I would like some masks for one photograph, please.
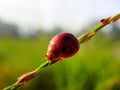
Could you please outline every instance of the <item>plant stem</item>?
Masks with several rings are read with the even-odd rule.
[[[109,24],[111,24],[115,22],[120,19],[120,14],[115,15],[113,18],[110,17],[103,19],[98,23],[100,24],[98,24],[92,29],[88,32],[78,37],[78,40],[80,44],[81,44],[91,39],[97,32],[98,31],[105,26]]]
[[[47,60],[45,61],[36,68],[35,70],[24,74],[18,78],[17,82],[16,82],[13,84],[3,89],[4,90],[15,90],[20,87],[24,85],[27,81],[31,80],[33,77],[37,76],[42,69],[46,67],[55,63],[56,62],[58,61],[54,61],[53,63],[49,63]],[[102,19],[98,25],[97,25],[92,29],[88,32],[84,34],[83,35],[78,37],[78,40],[80,44],[81,44],[91,39],[97,32],[98,31],[102,28],[108,24],[116,22],[119,18],[120,20],[120,14],[118,14],[113,17],[114,18],[109,17],[105,19]]]
[[[30,80],[37,75],[38,75],[41,70],[46,67],[50,65],[49,64],[47,60],[45,61],[37,67],[34,71],[30,72],[24,74],[18,78],[17,82],[16,82],[13,84],[3,89],[4,90],[15,90],[20,87],[24,85],[24,83]]]
[[[41,69],[49,65],[49,62],[47,60],[45,61],[37,67],[34,71],[38,73],[39,71],[40,73]]]

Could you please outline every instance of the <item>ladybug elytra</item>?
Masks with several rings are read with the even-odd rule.
[[[70,33],[64,32],[62,33],[61,33],[57,35],[51,40],[49,45],[48,48],[46,56],[46,59],[51,63],[55,61],[60,60],[61,62],[62,58],[67,58],[73,56],[79,49],[79,43],[76,37]]]

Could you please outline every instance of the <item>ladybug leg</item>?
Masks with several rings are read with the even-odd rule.
[[[59,60],[62,64],[62,57],[60,57]]]

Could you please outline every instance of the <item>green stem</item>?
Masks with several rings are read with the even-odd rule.
[[[45,61],[37,67],[34,71],[24,74],[19,78],[18,77],[18,81],[11,85],[3,89],[4,90],[15,90],[20,87],[24,85],[24,83],[30,80],[37,75],[38,75],[41,70],[46,67],[49,66],[49,62],[47,60]]]
[[[40,73],[41,69],[49,65],[49,62],[47,60],[45,61],[37,67],[34,71],[38,73],[39,71]]]
[[[14,90],[18,88],[19,87],[21,86],[16,83],[13,84],[3,89],[4,90]]]
[[[115,22],[120,19],[120,14],[118,14],[113,17],[114,18],[109,17],[105,19],[102,19],[99,24],[98,24],[92,29],[88,32],[84,34],[83,35],[78,37],[78,40],[80,44],[81,44],[89,40],[102,28],[107,25]]]

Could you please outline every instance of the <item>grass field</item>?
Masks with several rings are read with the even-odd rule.
[[[63,59],[62,63],[58,62],[55,64],[45,69],[36,77],[22,87],[21,90],[120,90],[120,42],[118,41],[114,41],[103,35],[99,34],[97,34],[93,39],[86,43],[81,45],[79,51],[76,55],[72,57],[67,59]],[[9,85],[15,82],[18,77],[22,74],[33,70],[42,62],[42,60],[45,56],[48,44],[51,37],[45,36],[47,35],[43,35],[36,38],[17,38],[8,36],[4,37],[0,37],[0,73],[0,90]]]

